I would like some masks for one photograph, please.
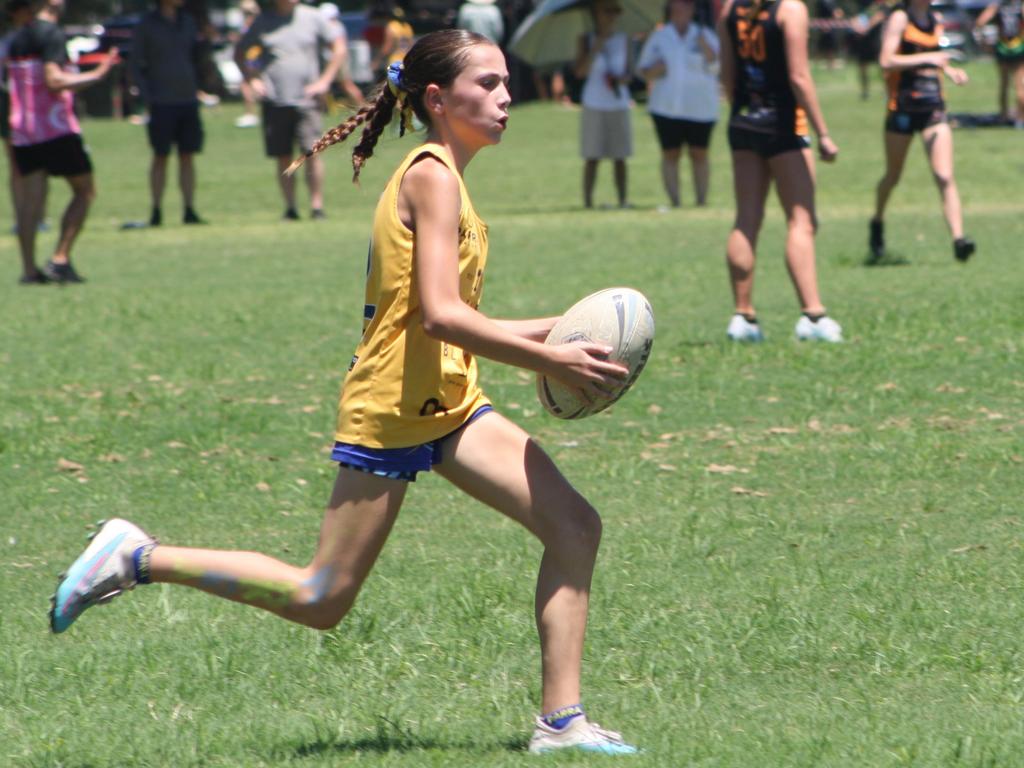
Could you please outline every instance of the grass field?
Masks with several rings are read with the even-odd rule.
[[[516,108],[504,146],[482,153],[466,175],[478,210],[490,225],[491,251],[483,309],[495,316],[549,315],[599,287],[628,283],[649,295],[660,325],[651,362],[635,389],[611,411],[578,423],[557,422],[539,409],[529,374],[485,363],[484,385],[500,408],[536,436],[584,493],[597,502],[605,521],[585,663],[585,701],[593,717],[646,748],[637,766],[1024,766],[1024,652],[1021,592],[1024,581],[1024,389],[1021,245],[1024,240],[1024,133],[994,129],[956,132],[957,176],[978,255],[968,265],[955,264],[923,153],[915,146],[888,218],[889,243],[905,265],[865,268],[867,220],[881,163],[882,100],[858,101],[853,69],[818,73],[819,89],[841,160],[819,170],[819,266],[824,299],[849,339],[840,346],[799,345],[790,338],[798,312],[781,258],[782,220],[773,203],[762,240],[757,300],[768,341],[760,346],[730,346],[723,337],[731,306],[722,255],[731,217],[731,180],[723,128],[714,135],[711,205],[662,215],[654,133],[642,112],[635,113],[637,151],[630,167],[634,211],[581,211],[575,113],[546,105]],[[120,222],[147,216],[147,151],[141,128],[88,121],[100,195],[75,256],[87,286],[18,288],[14,238],[3,237],[0,288],[0,766],[85,768],[113,766],[510,766],[536,763],[522,751],[540,695],[531,592],[540,549],[525,532],[428,475],[416,483],[377,568],[348,620],[323,634],[184,589],[151,586],[87,614],[63,637],[49,636],[45,613],[56,573],[78,555],[88,523],[112,515],[130,517],[171,543],[260,550],[298,563],[309,558],[334,472],[328,458],[338,385],[358,337],[370,213],[383,182],[412,140],[388,139],[352,188],[343,149],[329,152],[328,221],[287,224],[256,132],[233,129],[233,108],[207,114],[208,150],[201,158],[199,208],[210,226],[182,228],[172,187],[162,230],[119,231]],[[993,111],[994,66],[983,61],[969,66],[974,83],[949,94],[953,110]],[[603,167],[598,201],[612,201],[610,169]],[[58,216],[66,192],[53,186],[49,215]],[[604,763],[578,756],[556,756],[544,764]]]

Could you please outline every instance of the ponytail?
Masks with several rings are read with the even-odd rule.
[[[425,125],[429,124],[429,115],[423,105],[423,96],[429,83],[448,88],[463,68],[470,48],[476,45],[494,45],[489,39],[478,34],[462,30],[443,30],[425,35],[417,41],[405,56],[404,63],[396,62],[388,67],[387,78],[373,93],[369,104],[324,134],[311,149],[298,157],[284,173],[290,176],[308,159],[335,144],[346,140],[360,125],[364,126],[360,140],[352,151],[353,182],[357,184],[362,167],[371,156],[381,134],[393,118],[397,109],[400,115],[400,137],[413,128],[414,114]]]

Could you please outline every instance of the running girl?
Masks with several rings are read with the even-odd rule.
[[[964,71],[949,64],[954,53],[940,50],[939,43],[943,30],[940,18],[931,10],[929,0],[910,0],[907,5],[894,10],[886,23],[879,62],[886,75],[889,98],[885,130],[886,171],[877,186],[875,215],[869,223],[869,251],[874,262],[885,255],[884,215],[891,193],[899,181],[913,135],[920,132],[941,198],[944,216],[954,241],[953,251],[956,260],[967,261],[976,249],[974,241],[964,235],[960,197],[953,174],[953,136],[947,117],[942,85],[943,74],[959,86],[969,79]]]
[[[580,671],[592,573],[601,534],[599,515],[523,430],[497,413],[477,384],[477,355],[542,372],[579,387],[603,389],[620,383],[627,370],[602,359],[610,350],[594,343],[548,346],[542,342],[557,318],[495,321],[478,312],[487,253],[487,228],[477,216],[463,181],[463,171],[479,150],[500,141],[508,120],[508,74],[502,51],[484,37],[459,29],[427,34],[414,45],[403,62],[390,65],[387,81],[358,113],[323,136],[309,156],[347,138],[360,124],[365,126],[352,154],[356,178],[395,113],[407,127],[414,113],[428,129],[427,142],[408,153],[387,184],[375,212],[364,308],[364,331],[342,388],[334,454],[340,467],[313,559],[304,567],[295,567],[259,553],[189,549],[161,545],[136,526],[118,519],[106,524],[60,584],[51,613],[52,630],[62,633],[85,609],[138,583],[163,582],[181,584],[273,612],[281,617],[318,629],[332,628],[347,614],[386,541],[410,483],[418,472],[435,470],[459,488],[523,525],[545,544],[536,590],[536,616],[542,654],[542,711],[529,746],[531,753],[571,748],[614,754],[636,752],[619,735],[589,722],[580,703]]]
[[[816,227],[814,157],[809,147],[808,122],[818,137],[819,156],[828,163],[835,159],[839,150],[828,134],[808,65],[808,11],[800,0],[728,0],[717,23],[721,47],[721,80],[732,105],[728,134],[732,153],[737,214],[727,245],[727,258],[736,311],[727,329],[728,338],[738,341],[760,341],[764,338],[752,302],[756,244],[764,214],[765,201],[773,178],[787,219],[786,261],[803,312],[794,329],[798,339],[842,342],[841,326],[827,315],[818,292],[814,240]]]

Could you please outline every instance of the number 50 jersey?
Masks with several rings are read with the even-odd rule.
[[[754,3],[749,0],[736,0],[730,10],[727,20],[727,28],[732,44],[736,70],[730,125],[748,130],[785,136],[792,135],[804,136],[809,132],[804,110],[798,106],[790,84],[784,36],[776,17],[782,0],[767,0],[761,3]]]

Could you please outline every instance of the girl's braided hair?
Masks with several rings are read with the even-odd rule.
[[[351,116],[325,133],[308,152],[301,156],[287,169],[286,174],[291,175],[307,159],[335,144],[346,140],[360,125],[364,125],[361,138],[352,150],[353,182],[357,183],[363,164],[372,156],[374,148],[383,130],[393,119],[396,107],[401,115],[400,136],[412,127],[413,114],[425,125],[430,125],[430,117],[422,100],[428,85],[434,84],[440,87],[448,87],[462,71],[471,48],[482,44],[494,45],[489,39],[479,34],[459,29],[450,29],[429,33],[418,40],[407,53],[401,65],[392,64],[389,68],[388,79],[375,88],[368,103]]]

